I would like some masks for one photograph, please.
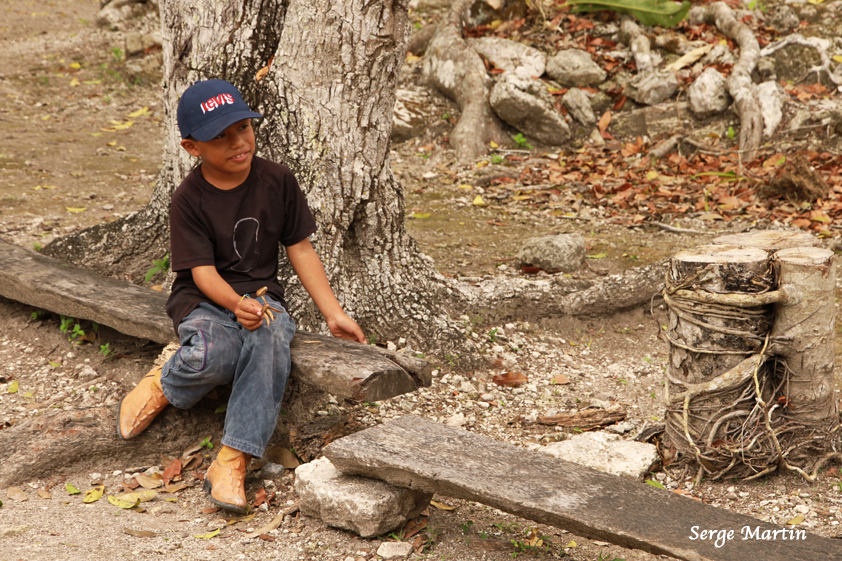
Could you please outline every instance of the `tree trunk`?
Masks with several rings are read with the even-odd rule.
[[[835,263],[832,251],[814,247],[816,239],[799,233],[769,231],[718,237],[717,244],[679,253],[672,259],[670,275],[664,295],[670,310],[669,330],[670,360],[667,376],[666,444],[699,462],[700,472],[720,477],[733,474],[756,478],[781,466],[799,472],[811,481],[828,458],[837,457],[839,421],[833,374]]]
[[[448,294],[446,280],[434,270],[404,229],[404,196],[389,163],[389,142],[396,85],[410,31],[406,1],[264,0],[162,0],[160,4],[164,41],[163,107],[167,117],[165,162],[148,208],[120,221],[50,243],[45,252],[109,274],[122,273],[138,281],[152,261],[167,253],[169,202],[173,190],[196,163],[181,147],[175,116],[179,95],[191,84],[200,79],[223,78],[238,86],[248,104],[265,117],[255,122],[258,155],[289,166],[298,179],[320,228],[311,238],[333,288],[347,312],[359,321],[369,335],[396,340],[398,332],[416,346],[450,348],[457,335],[444,309]],[[324,330],[323,319],[304,292],[282,252],[281,279],[287,286],[292,315],[308,330]],[[261,79],[257,71],[270,67]]]

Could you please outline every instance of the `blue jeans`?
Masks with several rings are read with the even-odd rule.
[[[227,406],[222,444],[256,457],[261,457],[275,429],[291,366],[289,345],[296,330],[295,324],[286,312],[275,315],[275,320],[268,327],[265,323],[255,331],[249,331],[239,323],[232,312],[208,304],[202,303],[179,323],[178,332],[182,346],[163,367],[161,380],[163,392],[170,404],[180,409],[190,408],[216,386],[232,383],[232,391]],[[279,303],[267,298],[267,302],[276,309],[283,309]]]

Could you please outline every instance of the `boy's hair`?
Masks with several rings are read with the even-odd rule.
[[[177,111],[177,120],[182,139],[191,138],[199,141],[206,142],[214,138],[231,125],[239,121],[249,118],[262,118],[261,114],[253,112],[243,100],[241,95],[237,88],[227,81],[218,79],[213,79],[197,82],[188,88],[182,95],[179,101]]]

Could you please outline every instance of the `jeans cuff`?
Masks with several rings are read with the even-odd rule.
[[[259,447],[233,438],[228,436],[222,436],[221,444],[248,454],[255,458],[262,458],[265,448],[266,447]]]

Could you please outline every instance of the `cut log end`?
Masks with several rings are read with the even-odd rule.
[[[790,248],[803,248],[819,246],[819,240],[811,234],[800,231],[776,230],[762,230],[750,232],[720,236],[713,240],[713,244],[744,247],[753,247],[769,251],[775,251]]]

